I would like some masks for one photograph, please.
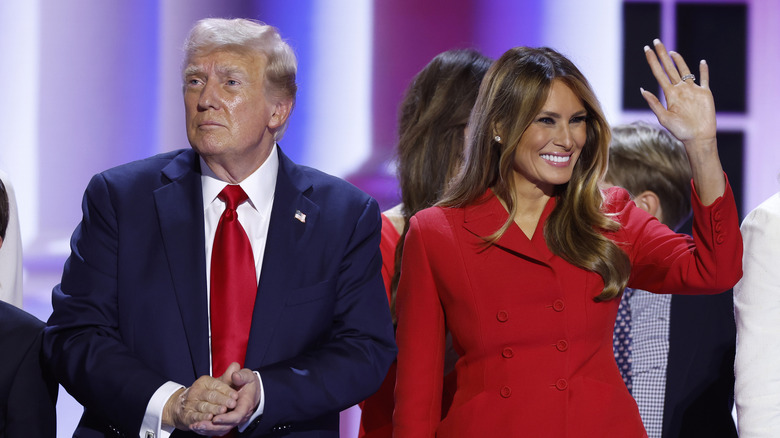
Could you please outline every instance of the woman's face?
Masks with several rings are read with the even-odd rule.
[[[587,112],[581,100],[561,80],[554,80],[548,98],[540,111],[523,134],[515,152],[513,167],[516,187],[520,190],[534,186],[551,196],[555,186],[566,183],[570,180],[573,170],[587,137],[587,127],[586,122]]]

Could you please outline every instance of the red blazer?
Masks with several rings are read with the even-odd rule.
[[[476,204],[461,208],[430,208],[412,218],[406,240],[397,304],[398,319],[397,340],[399,348],[393,433],[398,437],[468,437],[483,436],[574,437],[587,436],[646,437],[638,411],[620,376],[612,352],[612,333],[619,300],[594,302],[604,285],[600,275],[575,267],[549,252],[542,229],[555,203],[552,199],[546,206],[533,237],[530,241],[517,226],[511,226],[496,244],[486,248],[480,236],[488,236],[501,227],[509,215],[490,190]],[[694,239],[675,233],[632,203],[626,190],[614,188],[605,192],[604,210],[623,226],[608,236],[625,250],[632,263],[631,287],[665,293],[716,293],[731,288],[741,276],[741,239],[734,197],[729,186],[724,196],[705,208],[694,192]],[[456,365],[457,387],[453,403],[444,420],[440,417],[445,326],[451,331],[460,358]]]

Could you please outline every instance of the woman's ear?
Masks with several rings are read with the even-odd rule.
[[[634,197],[636,205],[661,221],[662,221],[662,211],[660,199],[656,193],[649,190],[647,190]]]
[[[500,123],[494,123],[493,126],[492,131],[492,135],[494,139],[497,143],[502,143],[503,138],[501,133],[504,132]]]

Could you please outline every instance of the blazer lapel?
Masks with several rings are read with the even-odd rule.
[[[547,264],[553,256],[546,244],[543,233],[544,223],[555,205],[555,201],[551,199],[547,204],[541,216],[532,240],[528,238],[517,225],[512,224],[496,243],[497,246],[520,257]],[[501,228],[509,217],[508,213],[499,200],[489,188],[486,193],[472,205],[465,207],[464,212],[464,228],[478,237],[487,237],[494,233]]]
[[[203,202],[198,157],[191,149],[177,156],[161,172],[170,181],[156,190],[154,194],[163,242],[178,303],[178,310],[184,325],[194,370],[196,376],[209,375],[208,314],[207,307]]]
[[[306,245],[316,225],[319,214],[319,207],[306,196],[312,189],[312,183],[291,160],[282,153],[280,148],[279,153],[280,163],[263,262],[254,309],[245,363],[255,366],[262,364],[287,298],[287,292],[299,283],[298,266],[306,265]]]

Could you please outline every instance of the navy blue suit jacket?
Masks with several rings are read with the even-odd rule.
[[[58,385],[45,368],[41,356],[41,339],[44,323],[33,316],[5,302],[0,301],[0,350],[3,356],[0,362],[0,437],[56,437],[56,404]]]
[[[61,284],[53,289],[53,312],[44,335],[44,352],[62,384],[86,409],[75,435],[88,437],[121,434],[137,436],[149,398],[167,380],[189,386],[199,376],[209,374],[209,357],[204,224],[200,166],[197,154],[189,149],[167,153],[121,166],[94,176],[83,195],[83,218],[70,240],[72,252],[66,263]],[[271,433],[297,437],[338,435],[338,412],[376,392],[396,354],[392,325],[380,272],[381,259],[379,244],[381,223],[378,205],[372,198],[343,181],[310,168],[293,164],[282,152],[264,258],[244,366],[261,372],[266,400],[264,413],[244,435],[255,437]],[[304,223],[295,217],[298,210],[306,215]]]
[[[733,310],[732,291],[715,295],[674,295],[671,300],[670,321],[670,347],[667,368],[667,377],[662,434],[663,438],[737,438],[737,431],[731,415],[733,401],[736,330]]]
[[[669,350],[662,433],[662,438],[737,438],[737,431],[731,415],[733,405],[736,328],[734,316],[732,290],[717,295],[673,295],[671,300],[670,319]],[[690,217],[679,231],[690,235],[692,224]]]

